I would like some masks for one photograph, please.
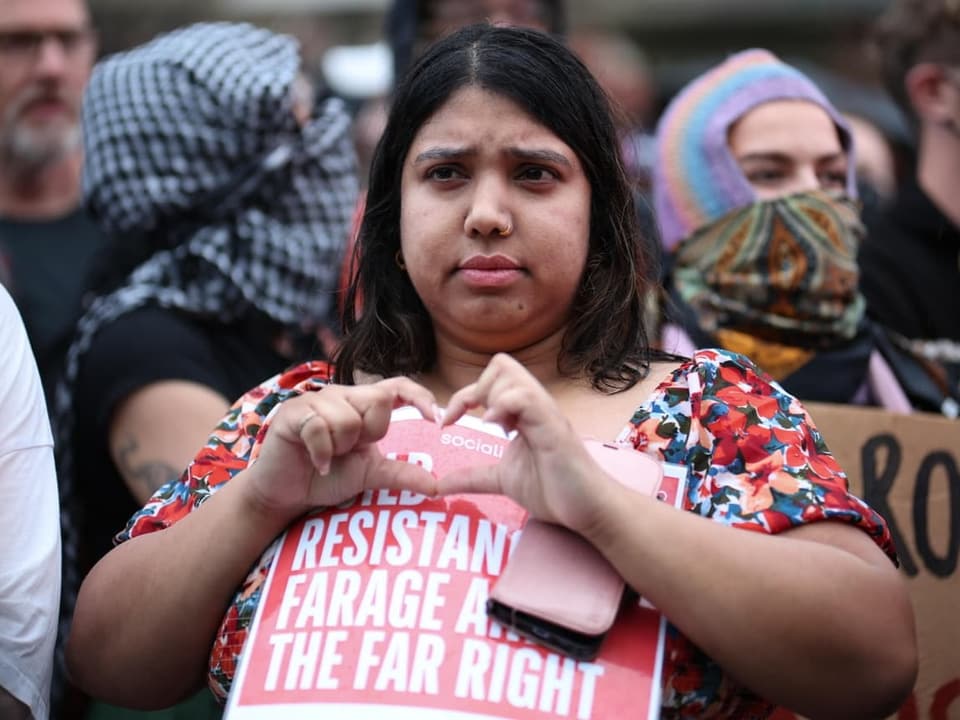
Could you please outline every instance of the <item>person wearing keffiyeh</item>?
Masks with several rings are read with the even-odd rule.
[[[809,78],[764,49],[741,51],[690,82],[668,105],[658,125],[654,186],[655,209],[670,268],[661,342],[666,350],[688,352],[694,347],[717,346],[747,354],[791,393],[810,401],[880,405],[904,413],[911,407],[875,342],[858,286],[857,250],[863,237],[856,192],[853,138],[844,120]]]
[[[62,634],[66,633],[77,577],[112,546],[112,537],[157,487],[177,476],[231,402],[249,387],[307,357],[325,356],[335,323],[335,292],[358,185],[349,116],[341,99],[322,94],[312,98],[295,39],[245,24],[204,22],[165,34],[142,46],[105,59],[96,66],[83,105],[85,160],[83,184],[85,207],[112,241],[96,272],[67,357],[64,378],[57,390],[55,413],[63,503],[66,574]]]

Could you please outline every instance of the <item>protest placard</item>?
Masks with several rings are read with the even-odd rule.
[[[502,570],[526,520],[526,511],[504,496],[465,495],[433,498],[406,492],[370,491],[341,507],[313,513],[289,528],[275,556],[226,707],[228,720],[290,720],[323,716],[347,720],[375,717],[379,720],[523,720],[558,718],[586,720],[616,717],[659,718],[665,621],[659,611],[635,601],[623,608],[594,662],[577,661],[517,637],[486,616],[488,591]],[[439,477],[460,465],[499,462],[509,441],[500,429],[469,417],[441,430],[408,407],[396,410],[388,434],[378,445],[386,456],[419,464]],[[679,506],[685,471],[669,465],[659,491],[661,498]]]
[[[827,444],[848,474],[852,492],[864,499],[884,517],[891,529],[916,616],[921,668],[913,693],[895,717],[901,720],[960,720],[960,628],[954,615],[960,596],[960,575],[956,572],[960,547],[960,422],[925,413],[899,415],[878,409],[813,403],[805,404]],[[862,599],[865,605],[883,600],[871,597]],[[776,720],[786,720],[791,715],[782,712]]]

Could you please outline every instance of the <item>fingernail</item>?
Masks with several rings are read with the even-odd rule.
[[[318,468],[318,472],[321,477],[325,477],[329,475],[331,470],[331,463],[327,461],[327,463]]]
[[[433,404],[433,412],[434,420],[437,426],[443,428],[443,421],[445,412],[443,408],[436,404]]]

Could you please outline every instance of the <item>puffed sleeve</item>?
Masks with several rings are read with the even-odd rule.
[[[772,534],[806,523],[828,520],[844,521],[867,533],[895,563],[896,555],[888,527],[880,515],[849,491],[847,478],[802,404],[742,355],[721,350],[701,350],[663,382],[634,418],[635,444],[670,462],[687,466],[690,475],[685,504],[687,510],[730,526]]]

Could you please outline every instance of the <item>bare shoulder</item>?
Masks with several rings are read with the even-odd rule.
[[[648,375],[648,379],[653,379],[657,385],[667,380],[673,373],[684,365],[690,362],[690,360],[666,360],[662,361],[655,361],[651,363]]]
[[[633,396],[639,398],[638,405],[646,398],[652,394],[659,386],[670,381],[674,373],[685,364],[685,361],[677,361],[670,360],[666,361],[658,361],[652,362],[646,377],[631,389]]]
[[[652,363],[646,377],[627,390],[612,394],[601,393],[591,388],[580,393],[574,400],[560,401],[561,407],[580,435],[607,440],[612,440],[616,438],[636,411],[656,390],[663,383],[669,381],[672,373],[681,366],[682,362],[666,361]]]

